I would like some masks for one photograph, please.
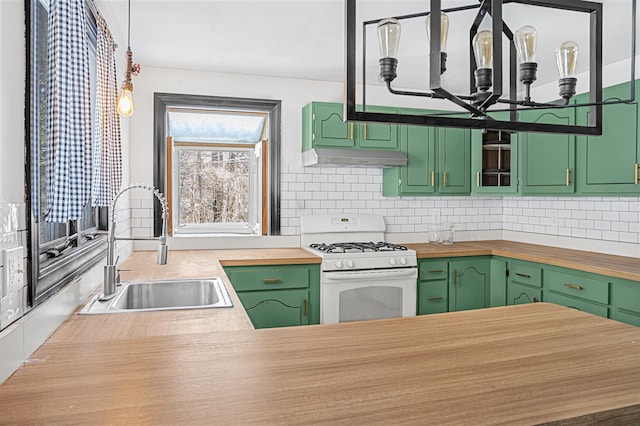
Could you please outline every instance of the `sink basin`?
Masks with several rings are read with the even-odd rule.
[[[220,278],[212,278],[210,279],[193,279],[134,282],[124,283],[113,300],[103,301],[98,300],[100,295],[95,296],[79,313],[83,314],[106,313],[141,312],[146,311],[209,308],[232,307],[233,305],[225,286]]]

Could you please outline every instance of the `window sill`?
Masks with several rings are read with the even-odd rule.
[[[206,235],[198,234],[197,236],[189,235],[173,236],[168,239],[169,254],[167,262],[171,263],[171,250],[196,250],[219,249],[256,248],[281,248],[300,247],[300,235],[273,236],[237,235],[238,236],[225,235],[213,236],[210,234]],[[133,241],[133,251],[157,250],[157,242],[151,241]]]

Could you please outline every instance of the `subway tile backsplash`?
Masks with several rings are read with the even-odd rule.
[[[12,323],[24,315],[26,307],[27,287],[26,281],[18,287],[9,285],[6,278],[6,271],[8,267],[5,263],[5,258],[4,254],[5,250],[22,247],[22,250],[18,254],[22,259],[23,264],[22,268],[24,271],[24,260],[26,257],[26,228],[25,203],[6,203],[0,205],[0,329],[4,329]]]
[[[281,175],[281,235],[298,235],[300,231],[300,216],[328,213],[357,213],[381,215],[385,217],[388,232],[395,233],[425,232],[427,225],[434,220],[454,222],[457,231],[509,230],[546,235],[572,237],[627,243],[640,243],[640,197],[464,197],[444,196],[422,197],[383,197],[382,192],[382,168],[344,168],[288,166],[283,164]],[[146,199],[131,199],[132,234],[136,236],[147,236],[153,234],[152,205]]]

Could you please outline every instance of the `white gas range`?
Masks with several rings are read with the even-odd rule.
[[[383,218],[378,216],[355,214],[325,214],[301,217],[301,241],[304,248],[322,258],[321,271],[321,323],[331,323],[405,316],[412,316],[416,313],[417,260],[415,251],[403,246],[384,242],[385,223]]]

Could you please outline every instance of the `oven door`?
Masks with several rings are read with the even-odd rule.
[[[323,272],[321,276],[321,323],[325,324],[354,321],[410,316],[416,316],[417,282],[417,268],[404,268],[402,269],[333,272]]]

